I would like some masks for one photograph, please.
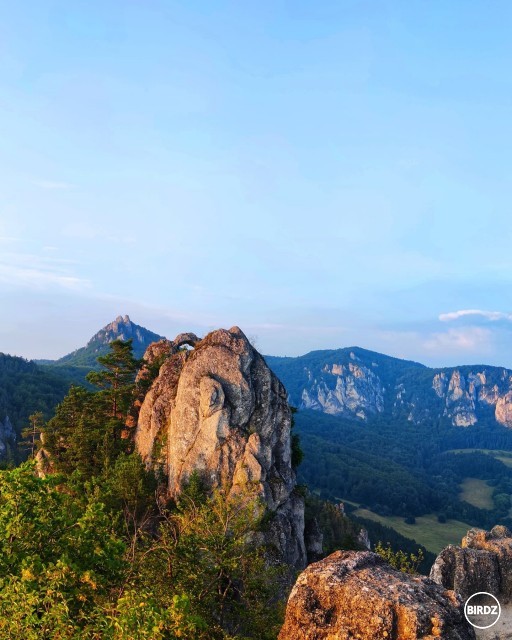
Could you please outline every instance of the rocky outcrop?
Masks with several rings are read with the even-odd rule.
[[[15,429],[10,420],[8,416],[6,416],[3,422],[0,422],[0,459],[5,457],[8,453],[9,448],[14,449],[16,442],[16,433]]]
[[[334,415],[368,421],[382,414],[390,418],[404,418],[416,424],[439,422],[465,428],[491,421],[512,429],[512,370],[488,366],[467,366],[434,370],[418,364],[353,347],[346,349],[319,351],[295,358],[266,357],[270,367],[280,376],[290,393],[290,402],[302,409],[311,409]]]
[[[346,364],[325,365],[319,377],[313,381],[309,388],[303,389],[301,399],[300,408],[320,410],[331,415],[346,415],[365,420],[371,414],[381,413],[384,409],[384,394],[385,390],[378,376],[370,368],[351,362]]]
[[[300,575],[289,597],[284,624],[278,640],[411,640],[415,639],[432,640],[439,638],[446,640],[471,640],[475,638],[474,631],[464,618],[461,600],[451,591],[422,576],[413,576],[399,572],[391,567],[378,555],[370,552],[338,551],[321,561],[311,565]]]
[[[450,545],[441,551],[431,569],[430,577],[436,582],[456,591],[464,599],[477,592],[483,591],[509,599],[512,595],[512,534],[506,527],[496,526],[489,532],[478,529],[471,529],[463,539],[461,547]]]
[[[284,387],[237,326],[229,330],[215,330],[200,341],[192,334],[180,335],[176,341],[151,346],[146,358],[147,363],[167,350],[167,356],[141,405],[135,437],[137,449],[148,466],[160,464],[167,476],[169,496],[177,495],[193,471],[199,471],[211,487],[226,487],[234,491],[248,483],[255,486],[272,516],[265,541],[277,550],[278,556],[290,565],[302,568],[307,563],[304,539],[304,500],[295,491],[295,474],[291,465],[291,415]],[[179,350],[184,343],[193,346],[192,350]]]
[[[495,413],[496,421],[503,425],[508,427],[512,427],[512,390],[504,395],[497,398],[496,403]]]
[[[455,591],[465,600],[472,594],[484,591],[496,595],[500,593],[500,577],[496,555],[486,550],[463,548],[454,545],[450,545],[441,551],[431,569],[430,576],[435,582]]]

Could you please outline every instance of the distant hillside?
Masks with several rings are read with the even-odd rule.
[[[283,382],[288,391],[290,402],[296,407],[359,420],[368,421],[378,416],[388,416],[417,424],[424,423],[449,425],[464,427],[480,424],[497,424],[512,428],[512,371],[503,368],[481,365],[436,369],[431,369],[417,363],[391,357],[356,347],[344,349],[317,351],[295,358],[266,357],[268,364]]]
[[[86,346],[82,347],[63,357],[51,363],[51,364],[60,366],[87,367],[89,369],[97,365],[97,357],[108,353],[109,349],[109,344],[116,339],[125,340],[133,339],[133,350],[135,358],[141,358],[149,344],[155,341],[162,340],[161,336],[143,327],[132,322],[128,315],[123,316],[118,316],[115,320],[104,327],[93,336],[88,342]],[[50,364],[48,361],[43,364]]]
[[[298,470],[299,479],[324,498],[349,501],[356,516],[377,520],[400,531],[406,528],[409,536],[425,543],[430,550],[435,550],[436,541],[457,542],[456,529],[472,526],[487,527],[499,523],[512,526],[512,370],[482,365],[435,369],[352,346],[346,349],[317,351],[295,358],[266,357],[266,361],[287,388],[290,403],[300,409],[295,418],[305,459]],[[478,487],[485,499],[485,503],[463,487]]]
[[[11,429],[6,427],[10,424],[14,427],[14,431],[17,436],[23,427],[28,425],[28,416],[37,411],[42,411],[47,419],[51,416],[56,405],[63,399],[69,387],[68,381],[57,374],[39,367],[33,362],[20,358],[0,353],[0,426],[0,459],[11,451],[13,443]]]

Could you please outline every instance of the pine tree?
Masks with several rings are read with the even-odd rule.
[[[117,340],[110,343],[110,353],[97,358],[99,364],[104,368],[100,371],[92,371],[87,376],[87,380],[94,385],[102,389],[106,400],[110,406],[110,417],[125,419],[133,399],[133,387],[135,379],[135,374],[140,364],[133,356],[132,340],[125,341]]]
[[[30,452],[30,457],[34,456],[35,452],[39,445],[40,439],[44,424],[43,413],[41,412],[37,412],[29,416],[29,425],[22,430],[21,433],[23,440],[19,443],[21,448],[27,448]]]

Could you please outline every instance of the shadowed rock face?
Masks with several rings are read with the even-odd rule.
[[[268,508],[274,514],[267,539],[277,547],[280,557],[293,566],[304,567],[306,562],[304,543],[304,501],[294,493],[295,475],[291,466],[290,428],[291,416],[284,387],[270,370],[261,356],[250,344],[241,330],[236,327],[229,330],[215,330],[200,341],[192,334],[181,334],[177,342],[152,344],[147,353],[148,364],[166,349],[169,354],[142,403],[135,437],[138,450],[148,465],[162,463],[169,480],[169,495],[175,496],[194,470],[200,471],[212,487],[225,486],[235,488],[249,482],[257,485]],[[185,343],[195,347],[189,351],[180,351],[178,347]]]
[[[505,526],[496,526],[489,532],[478,529],[470,529],[462,541],[462,548],[451,544],[440,552],[431,570],[430,577],[436,582],[454,590],[465,599],[471,595],[483,590],[496,596],[512,597],[512,534]]]
[[[471,640],[475,638],[474,632],[464,617],[462,603],[452,591],[448,591],[425,577],[407,575],[393,569],[379,555],[369,552],[338,551],[321,561],[311,565],[300,575],[291,593],[287,607],[285,621],[278,640],[413,640],[418,639]]]
[[[485,550],[462,548],[454,545],[450,545],[440,552],[431,570],[430,576],[435,582],[455,591],[465,600],[472,594],[483,591],[496,595],[500,592],[500,580],[498,563],[495,554]]]

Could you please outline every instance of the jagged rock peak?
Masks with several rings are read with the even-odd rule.
[[[471,529],[462,540],[462,546],[450,545],[442,550],[435,560],[431,570],[430,577],[436,582],[456,591],[464,599],[477,592],[484,591],[497,596],[512,597],[512,534],[506,527],[499,525],[488,531],[477,529]]]
[[[268,509],[274,514],[269,539],[285,561],[298,567],[305,567],[306,557],[304,543],[304,500],[295,493],[295,474],[291,465],[291,415],[284,387],[268,367],[260,354],[255,350],[239,327],[234,327],[229,330],[221,329],[211,332],[201,340],[192,334],[181,334],[173,342],[151,346],[145,357],[149,361],[163,348],[169,352],[142,403],[135,435],[136,447],[148,466],[161,464],[168,478],[168,488],[170,496],[177,495],[194,470],[199,471],[211,487],[227,487],[233,490],[247,483],[257,486]],[[179,349],[185,343],[194,346],[190,351]]]
[[[132,342],[134,357],[141,358],[150,343],[163,339],[161,336],[133,322],[127,314],[123,316],[119,315],[115,320],[111,322],[94,334],[85,347],[83,347],[67,355],[57,361],[59,364],[84,365],[88,365],[95,366],[97,357],[101,355],[105,355],[109,350],[109,344],[113,341],[119,339],[124,341],[131,339]]]
[[[337,551],[325,559],[311,565],[299,576],[288,600],[284,625],[279,635],[279,640],[381,640],[434,640],[439,637],[445,640],[471,640],[475,638],[474,631],[464,617],[462,602],[453,591],[449,591],[425,577],[406,574],[393,569],[378,555],[368,551]]]

